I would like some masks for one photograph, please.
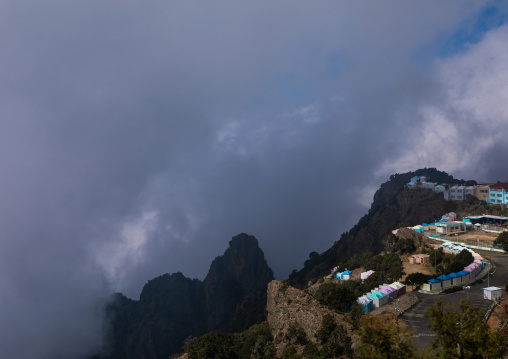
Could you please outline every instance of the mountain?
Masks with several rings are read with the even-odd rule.
[[[215,258],[204,281],[186,278],[182,273],[165,274],[151,280],[144,286],[139,301],[132,300],[121,294],[115,294],[106,311],[111,323],[107,339],[109,343],[108,354],[98,355],[94,358],[144,358],[168,358],[171,354],[180,351],[185,339],[191,336],[198,336],[210,331],[220,330],[224,331],[243,330],[265,319],[266,292],[268,283],[273,279],[273,272],[269,267],[255,237],[242,233],[232,238],[224,255]]]
[[[331,268],[335,267],[338,263],[346,261],[354,255],[361,253],[367,250],[376,255],[386,249],[387,237],[394,229],[410,226],[425,222],[430,223],[440,219],[442,215],[454,211],[460,216],[482,213],[501,214],[503,210],[499,205],[491,205],[472,197],[462,201],[450,201],[444,200],[443,194],[427,189],[406,189],[405,186],[413,176],[426,176],[429,181],[450,185],[459,184],[473,185],[475,181],[458,180],[446,173],[433,168],[425,168],[412,172],[392,175],[388,181],[382,184],[376,192],[370,209],[352,229],[342,234],[340,240],[335,242],[330,249],[320,254],[312,252],[301,270],[292,272],[289,278],[289,284],[302,289],[311,279],[328,274]]]

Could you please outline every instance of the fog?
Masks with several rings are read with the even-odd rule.
[[[80,358],[101,346],[103,323],[100,310],[111,293],[120,291],[137,300],[145,281],[164,273],[182,271],[186,276],[203,279],[213,258],[223,253],[232,237],[242,231],[256,236],[277,278],[286,279],[291,270],[301,268],[310,251],[325,251],[368,210],[375,190],[393,174],[432,166],[461,178],[482,181],[508,181],[502,155],[508,150],[508,25],[504,25],[508,10],[501,2],[447,1],[416,3],[394,1],[361,3],[284,1],[194,3],[190,2],[74,1],[17,2],[0,0],[0,294],[0,356],[14,358]]]

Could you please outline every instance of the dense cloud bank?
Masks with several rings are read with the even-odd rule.
[[[100,307],[112,291],[120,290],[136,299],[145,280],[166,272],[182,271],[187,275],[203,278],[213,258],[223,252],[232,236],[243,231],[255,235],[277,277],[284,279],[293,268],[299,268],[309,252],[325,250],[367,210],[374,191],[391,173],[433,166],[459,177],[483,180],[508,180],[500,155],[506,153],[508,117],[508,27],[502,24],[507,12],[498,3],[456,2],[407,3],[403,2],[248,2],[191,3],[187,2],[65,1],[26,2],[0,1],[0,269],[1,299],[0,352],[3,357],[43,358],[78,357],[100,344],[102,323]]]

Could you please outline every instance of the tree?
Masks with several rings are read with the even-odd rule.
[[[447,266],[447,272],[458,272],[460,271],[474,261],[474,258],[470,252],[464,249],[457,255],[453,258],[452,258],[450,262]]]
[[[235,350],[234,339],[232,334],[217,332],[212,332],[197,338],[195,338],[185,345],[184,349],[189,355],[189,359],[236,359],[238,356]]]
[[[383,323],[379,321],[371,320],[362,320],[361,334],[362,342],[356,353],[358,358],[367,359],[383,359],[387,358],[394,359],[413,359],[420,358],[416,351],[416,346],[412,343],[409,331],[398,335],[396,323]]]
[[[406,277],[405,284],[409,284],[417,286],[427,282],[429,280],[434,277],[431,275],[427,275],[423,273],[419,272],[415,272],[410,274]]]
[[[339,357],[343,355],[348,355],[351,351],[351,339],[342,325],[338,325],[333,317],[333,316],[327,314],[323,318],[321,327],[316,334],[316,337],[322,345],[320,353],[320,357],[327,358]]]
[[[304,330],[298,322],[293,322],[288,329],[287,335],[288,339],[289,339],[293,342],[300,345],[305,345],[309,342],[308,341],[306,334]]]
[[[500,233],[494,242],[494,245],[498,246],[498,247],[503,249],[504,251],[508,251],[508,232],[504,232]]]
[[[348,306],[350,306],[352,302],[356,300],[357,296],[354,291],[349,288],[347,284],[343,283],[339,284],[333,283],[323,283],[319,288],[313,296],[322,304],[327,306],[332,309],[343,312],[347,311]]]
[[[487,326],[483,321],[483,314],[480,308],[473,305],[470,301],[460,300],[458,311],[453,310],[454,304],[443,305],[443,300],[439,299],[436,303],[425,312],[425,315],[430,321],[429,327],[437,334],[432,343],[432,349],[440,351],[439,356],[446,358],[497,358],[502,357],[502,353],[496,333],[490,333]]]
[[[443,260],[445,256],[445,254],[442,247],[440,247],[436,250],[432,250],[429,255],[429,263],[434,266],[440,264]]]

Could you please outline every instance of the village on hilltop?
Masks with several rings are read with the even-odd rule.
[[[464,250],[471,253],[473,260],[461,270],[449,273],[436,272],[434,277],[419,285],[419,293],[437,294],[458,286],[466,286],[476,281],[491,269],[491,264],[473,249],[500,252],[506,252],[493,244],[497,235],[508,230],[508,217],[481,214],[483,215],[468,216],[458,220],[456,213],[450,212],[431,223],[422,223],[408,228],[431,239],[444,242],[440,245],[435,245],[432,249],[450,254],[458,255]],[[443,194],[445,200],[465,200],[468,194],[491,204],[508,204],[508,183],[502,183],[490,184],[484,183],[468,186],[439,184],[428,182],[426,176],[414,176],[405,187],[409,189],[425,188]],[[406,293],[406,285],[399,282],[380,285],[357,299],[357,303],[361,305],[365,313],[369,312],[391,302]],[[371,270],[354,274],[348,269],[341,271],[336,267],[331,270],[334,279],[339,281],[352,280],[365,280],[375,272]],[[429,263],[430,254],[421,253],[411,255],[406,259],[411,264],[424,265]],[[484,298],[494,300],[502,295],[502,288],[494,287],[486,287],[484,291]],[[397,234],[398,228],[391,233]]]
[[[508,183],[478,183],[474,185],[467,186],[463,185],[455,185],[439,184],[428,181],[426,176],[416,176],[411,178],[410,182],[406,184],[406,187],[410,189],[421,188],[427,188],[439,193],[443,193],[445,200],[465,200],[467,195],[471,195],[476,197],[481,200],[485,201],[492,204],[508,204]]]

